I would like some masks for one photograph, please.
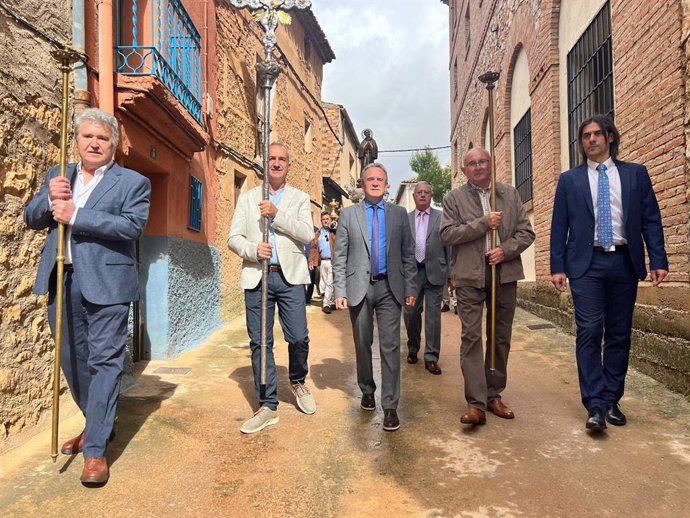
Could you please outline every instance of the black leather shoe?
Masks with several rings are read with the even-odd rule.
[[[374,394],[363,394],[361,400],[361,405],[360,405],[363,410],[372,411],[376,409]]]
[[[400,424],[396,409],[385,409],[384,412],[383,430],[388,431],[395,431],[400,428]]]
[[[407,360],[408,364],[416,364],[418,361],[418,357],[417,353],[410,352],[407,357]]]
[[[605,416],[606,421],[611,424],[615,426],[621,426],[625,425],[627,421],[626,416],[622,412],[619,407],[617,403],[612,403],[607,406],[607,410]]]
[[[333,313],[332,312],[330,305],[328,306],[324,306],[322,309],[323,312],[327,314]]]
[[[436,375],[440,375],[442,374],[442,370],[441,369],[436,361],[427,361],[429,362],[425,362],[425,368],[432,374]]]
[[[603,410],[599,408],[594,408],[589,412],[589,416],[586,422],[586,429],[592,431],[602,431],[607,428]]]

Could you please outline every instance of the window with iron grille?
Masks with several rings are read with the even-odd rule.
[[[202,213],[202,185],[201,181],[193,176],[190,176],[190,200],[189,223],[189,229],[197,231],[201,231]]]
[[[519,193],[523,203],[532,200],[532,157],[531,134],[531,109],[530,108],[520,120],[515,127],[513,132],[515,170],[515,186]]]
[[[611,23],[610,4],[608,0],[568,54],[567,61],[568,129],[570,166],[573,167],[580,162],[580,157],[577,132],[581,122],[589,117],[598,114],[608,115],[612,120],[614,116],[613,77]]]

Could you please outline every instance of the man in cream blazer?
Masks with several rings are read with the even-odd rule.
[[[288,344],[289,361],[288,372],[291,388],[296,398],[297,405],[305,414],[313,414],[316,409],[315,401],[305,382],[308,371],[307,361],[309,346],[304,289],[303,285],[311,283],[303,246],[313,238],[313,226],[310,209],[310,200],[307,194],[286,184],[286,179],[290,166],[289,152],[286,146],[274,142],[269,149],[269,200],[262,200],[262,186],[257,187],[239,197],[228,240],[228,248],[243,259],[241,286],[245,291],[247,331],[249,335],[256,394],[260,409],[241,428],[241,433],[254,433],[278,422],[277,409],[278,405],[276,369],[273,351],[273,326],[276,303],[282,328]],[[260,389],[261,299],[262,259],[270,259],[267,312],[267,374],[265,394]],[[261,217],[268,217],[270,223],[269,242],[262,242]]]

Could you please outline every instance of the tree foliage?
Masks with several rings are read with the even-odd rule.
[[[437,156],[428,146],[423,151],[414,153],[410,160],[409,164],[412,170],[418,175],[417,180],[428,182],[432,187],[432,193],[433,201],[437,204],[441,204],[444,196],[451,188],[451,177],[450,166],[442,167]]]

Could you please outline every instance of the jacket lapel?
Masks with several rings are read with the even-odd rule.
[[[578,166],[575,177],[580,191],[584,199],[586,205],[592,216],[594,216],[594,212],[592,200],[592,195],[590,187],[588,173],[588,169],[586,164]]]
[[[369,247],[368,232],[366,216],[365,202],[363,200],[358,206],[355,212],[357,221],[358,222],[367,251],[369,252]]]
[[[437,210],[432,208],[430,211],[427,229],[426,239],[428,240],[431,235],[431,231],[436,221],[436,220],[440,218],[440,211]]]
[[[120,178],[122,171],[119,165],[113,163],[111,167],[107,170],[102,178],[89,197],[85,205],[85,208],[93,208],[108,191],[116,185]]]

